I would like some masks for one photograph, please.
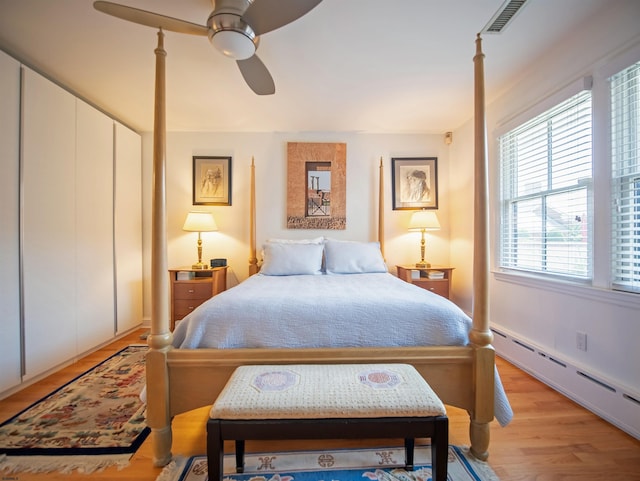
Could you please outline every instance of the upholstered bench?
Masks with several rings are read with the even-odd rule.
[[[242,366],[236,369],[212,407],[207,425],[207,452],[209,481],[222,481],[223,469],[224,440],[235,440],[237,472],[244,472],[244,440],[307,439],[333,439],[400,438],[405,440],[406,469],[412,470],[415,437],[430,437],[434,481],[445,481],[447,476],[448,436],[448,422],[445,406],[413,366],[402,364],[333,364],[328,365],[262,365]]]

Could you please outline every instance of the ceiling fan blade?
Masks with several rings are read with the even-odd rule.
[[[237,64],[245,81],[254,92],[259,95],[270,95],[275,93],[275,85],[272,77],[265,65],[255,54],[251,57],[244,60],[237,60]]]
[[[208,27],[178,19],[131,7],[118,4],[106,1],[95,1],[93,5],[96,10],[116,17],[136,23],[155,28],[161,28],[170,31],[195,35],[208,36]]]
[[[255,0],[247,9],[242,16],[243,21],[250,25],[256,35],[261,35],[276,29],[294,21],[307,13],[319,4],[323,0]]]

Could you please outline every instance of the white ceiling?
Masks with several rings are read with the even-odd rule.
[[[475,38],[504,0],[326,0],[300,20],[262,36],[258,53],[276,81],[276,95],[256,96],[245,84],[233,60],[221,56],[204,37],[166,32],[165,45],[167,56],[167,129],[171,131],[337,131],[442,133],[456,128],[472,117]],[[157,39],[155,30],[94,11],[91,0],[0,0],[0,47],[137,130],[152,131],[153,122],[154,51]],[[530,64],[600,9],[615,6],[610,0],[530,0],[501,35],[484,35],[485,64],[488,102],[517,80]],[[212,8],[210,0],[118,0],[124,4],[205,25]]]

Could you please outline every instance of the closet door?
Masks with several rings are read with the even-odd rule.
[[[141,136],[116,122],[115,128],[115,257],[117,313],[117,334],[122,333],[142,323],[142,208],[141,185]]]
[[[72,358],[76,353],[76,284],[75,157],[76,99],[69,93],[27,68],[23,68],[22,173],[23,198],[22,215],[23,222],[22,233],[24,326],[25,344],[25,378],[30,378]]]
[[[0,191],[0,367],[0,393],[21,383],[20,301],[19,252],[19,131],[20,109],[20,64],[11,57],[0,51],[0,127]]]
[[[76,205],[76,289],[77,353],[81,354],[112,338],[115,332],[115,315],[113,227],[113,141],[113,120],[81,100],[76,101],[76,177],[75,181]]]

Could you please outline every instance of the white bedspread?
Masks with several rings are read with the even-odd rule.
[[[258,274],[207,301],[179,323],[174,335],[174,346],[182,348],[208,348],[335,347],[466,345],[472,320],[454,304],[442,297],[403,281],[388,273],[364,274],[333,275],[267,276]]]
[[[173,347],[191,349],[200,348],[367,347],[467,345],[472,321],[462,310],[445,298],[406,282],[388,273],[369,273],[365,274],[277,276],[255,275],[207,301],[178,323],[173,339]],[[512,414],[500,381],[496,375],[496,418],[503,425],[510,421]]]

